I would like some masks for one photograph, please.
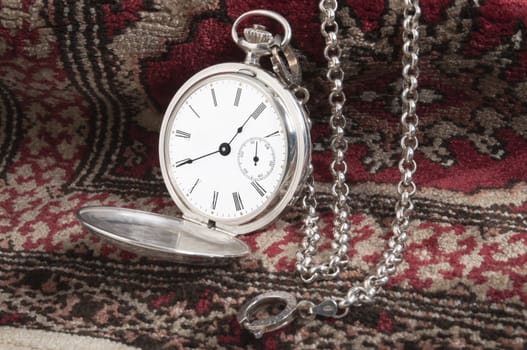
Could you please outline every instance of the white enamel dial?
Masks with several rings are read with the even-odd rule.
[[[172,183],[188,206],[194,211],[213,220],[227,220],[251,216],[265,209],[266,205],[275,197],[286,172],[288,159],[287,133],[281,115],[269,96],[261,86],[246,79],[237,79],[233,76],[220,77],[210,79],[188,90],[172,113],[172,121],[166,130],[167,146],[167,167]]]

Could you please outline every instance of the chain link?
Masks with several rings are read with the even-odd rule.
[[[320,278],[327,279],[332,279],[338,276],[341,267],[348,263],[347,255],[349,235],[349,224],[347,220],[349,213],[347,201],[349,190],[346,180],[347,165],[344,158],[348,145],[345,135],[346,120],[343,114],[343,108],[346,98],[343,88],[344,72],[341,66],[342,48],[338,42],[337,35],[339,27],[335,19],[338,5],[336,0],[320,1],[319,7],[323,15],[321,27],[321,32],[325,40],[324,55],[328,63],[328,68],[326,77],[332,86],[328,99],[331,109],[331,116],[329,121],[332,131],[330,146],[333,156],[333,160],[330,165],[330,172],[333,177],[332,195],[334,199],[333,212],[334,212],[332,254],[328,262],[324,264],[313,265],[313,257],[318,249],[318,244],[321,238],[318,225],[317,204],[315,197],[315,189],[312,164],[309,165],[306,189],[303,201],[303,205],[307,213],[304,220],[304,231],[305,235],[302,244],[302,249],[298,251],[296,268],[304,282],[310,283]]]
[[[311,161],[307,170],[307,177],[302,204],[306,213],[304,220],[304,236],[301,249],[297,253],[297,261],[296,268],[304,282],[310,283],[319,279],[332,279],[337,277],[341,268],[348,264],[347,255],[350,225],[348,221],[349,209],[347,202],[349,190],[346,180],[347,165],[344,158],[349,144],[345,137],[346,119],[343,113],[343,109],[346,98],[343,88],[344,72],[341,66],[342,49],[338,41],[339,26],[335,19],[338,6],[337,0],[320,0],[319,7],[322,14],[321,33],[325,40],[324,55],[328,63],[326,78],[331,84],[331,91],[328,98],[331,109],[330,124],[332,131],[330,146],[333,156],[330,171],[334,180],[331,190],[334,201],[333,240],[332,244],[333,252],[328,262],[315,265],[312,258],[317,252],[320,238],[315,185]],[[419,144],[416,134],[419,119],[416,110],[418,95],[417,89],[419,72],[418,63],[419,50],[418,45],[419,34],[418,30],[420,11],[418,0],[404,0],[402,64],[402,113],[401,117],[402,135],[400,143],[402,151],[398,167],[402,178],[397,187],[399,198],[395,205],[395,217],[391,226],[393,233],[388,243],[388,247],[379,263],[362,283],[356,283],[348,292],[345,298],[332,297],[346,314],[350,306],[371,303],[381,287],[387,283],[389,276],[395,273],[397,265],[401,262],[410,221],[410,216],[414,208],[412,197],[416,192],[416,186],[413,179],[417,166],[413,156]],[[305,104],[308,99],[301,99],[300,103]]]

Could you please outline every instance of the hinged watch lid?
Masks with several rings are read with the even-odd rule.
[[[80,208],[77,213],[78,219],[89,231],[112,244],[128,251],[155,258],[187,264],[201,265],[224,264],[229,263],[234,258],[239,258],[249,254],[249,248],[244,242],[227,233],[185,220],[131,209],[100,206],[93,206]]]

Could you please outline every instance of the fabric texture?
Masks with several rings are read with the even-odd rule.
[[[331,216],[328,88],[317,1],[149,0],[98,1],[82,0],[0,0],[0,345],[31,330],[44,332],[64,345],[67,334],[86,344],[111,341],[112,348],[168,349],[200,348],[275,349],[447,348],[524,349],[527,344],[527,3],[522,0],[422,0],[419,115],[420,113],[416,208],[403,263],[373,304],[354,307],[344,319],[294,323],[257,340],[239,326],[234,316],[245,300],[268,290],[285,290],[301,298],[320,300],[331,295],[344,296],[348,288],[375,266],[387,242],[398,180],[402,1],[390,0],[342,0],[337,16],[344,53],[347,129],[351,219],[349,269],[341,275],[342,282],[301,283],[294,271],[295,254],[302,240],[300,203],[296,204],[269,228],[241,237],[251,248],[251,255],[229,267],[207,268],[179,265],[137,256],[109,245],[82,229],[75,216],[76,210],[85,205],[107,205],[133,208],[175,216],[180,215],[162,182],[157,147],[162,112],[179,86],[197,71],[213,64],[243,60],[243,54],[230,39],[231,24],[238,15],[253,8],[266,8],[279,12],[289,20],[311,98],[309,106],[313,120],[314,163],[324,237],[330,237]],[[330,243],[321,246],[327,256]]]

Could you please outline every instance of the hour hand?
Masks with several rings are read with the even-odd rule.
[[[239,127],[234,135],[228,143],[230,145],[234,140],[243,130],[243,129],[249,120],[254,119],[256,120],[265,109],[266,105],[262,102],[258,106],[247,118],[241,126]]]

